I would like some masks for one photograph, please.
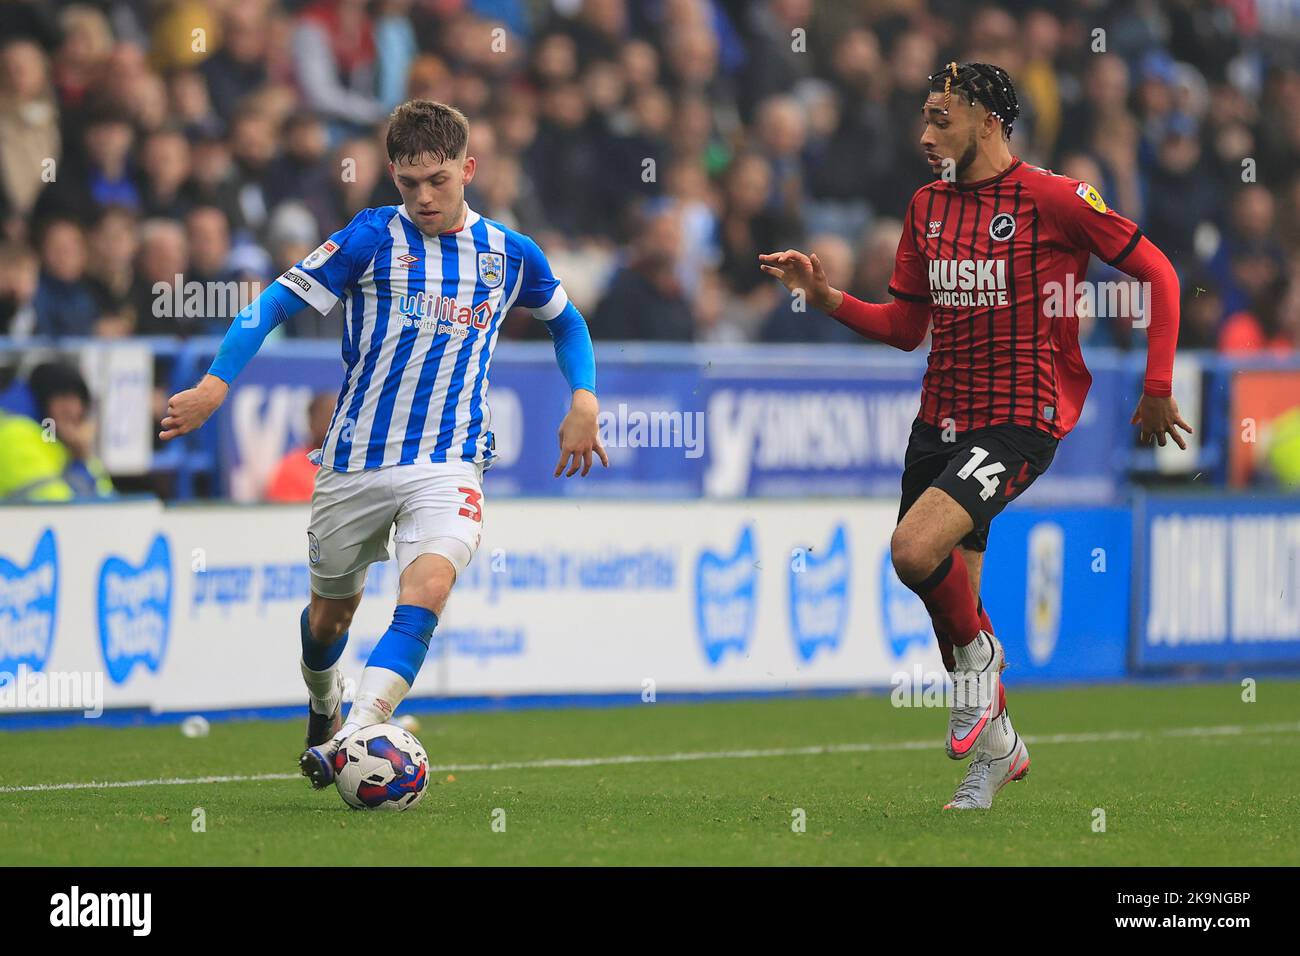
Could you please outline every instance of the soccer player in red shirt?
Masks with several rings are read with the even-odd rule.
[[[1178,327],[1179,284],[1171,264],[1132,222],[1108,208],[1094,187],[1027,164],[1010,153],[1009,138],[1020,107],[1008,72],[986,63],[952,64],[932,76],[921,146],[937,180],[916,191],[907,210],[890,286],[892,303],[868,304],[830,286],[818,259],[795,250],[760,255],[761,268],[811,304],[866,337],[911,351],[933,330],[919,413],[913,425],[905,458],[899,519],[890,547],[898,578],[919,595],[929,611],[944,662],[955,683],[946,747],[952,759],[974,758],[948,809],[988,808],[1001,786],[1028,773],[1029,753],[1010,721],[1000,677],[1006,658],[979,597],[979,581],[990,521],[1050,466],[1057,444],[1077,422],[1091,379],[1079,349],[1075,309],[1060,307],[1060,291],[1083,287],[1091,254],[1145,283],[1148,351],[1143,393],[1132,418],[1145,441],[1186,443],[1176,429],[1191,432],[1172,395],[1172,367]]]

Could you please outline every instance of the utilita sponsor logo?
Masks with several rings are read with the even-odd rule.
[[[130,927],[134,936],[149,936],[151,928],[152,895],[148,893],[82,893],[77,885],[73,885],[68,893],[56,893],[51,898],[50,925],[56,927]]]
[[[424,291],[413,294],[398,295],[398,312],[411,318],[403,324],[405,328],[415,327],[440,333],[449,332],[455,325],[485,329],[489,326],[493,313],[491,304],[486,300],[473,307],[462,305],[454,298]],[[436,327],[441,324],[449,326],[446,330]]]

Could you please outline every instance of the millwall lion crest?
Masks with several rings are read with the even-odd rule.
[[[478,272],[480,280],[489,288],[496,288],[502,284],[504,276],[504,255],[496,253],[478,253]]]

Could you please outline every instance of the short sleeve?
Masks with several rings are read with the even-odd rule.
[[[537,243],[528,236],[519,235],[522,248],[522,284],[516,304],[533,311],[535,317],[548,322],[560,314],[568,303],[567,295],[559,280],[553,273],[549,263]]]
[[[1142,236],[1137,224],[1108,207],[1097,189],[1090,184],[1066,177],[1052,176],[1053,181],[1043,191],[1052,219],[1066,244],[1089,252],[1113,266],[1118,266],[1137,245]]]
[[[361,274],[374,256],[380,232],[376,214],[384,210],[365,209],[361,211],[348,225],[333,234],[311,253],[276,280],[289,288],[322,315],[329,313],[346,290]]]
[[[915,195],[909,205],[896,252],[895,265],[889,284],[888,291],[896,299],[927,304],[931,302],[927,269],[921,258],[916,241],[916,227],[914,219]]]

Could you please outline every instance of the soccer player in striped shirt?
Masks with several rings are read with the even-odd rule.
[[[367,209],[287,272],[234,320],[204,380],[170,398],[161,436],[165,441],[198,428],[220,405],[233,381],[272,329],[304,307],[326,314],[340,301],[344,304],[343,380],[319,460],[307,537],[312,593],[300,619],[301,669],[310,698],[306,749],[299,761],[303,772],[318,789],[332,783],[340,741],[364,726],[387,721],[413,685],[457,575],[469,564],[479,544],[483,510],[482,476],[495,455],[487,398],[490,360],[503,319],[512,307],[528,308],[547,325],[573,399],[559,431],[560,457],[554,476],[587,475],[596,457],[609,466],[598,436],[594,352],[586,324],[533,240],[472,211],[463,198],[477,163],[467,152],[468,122],[458,109],[417,99],[394,110],[387,135],[388,166],[403,200],[400,205]],[[391,625],[370,654],[345,724],[341,717],[343,685],[338,665],[370,563],[388,560],[387,540],[393,527],[400,589]]]
[[[1001,786],[1028,773],[1029,751],[1010,723],[1001,679],[1005,656],[978,593],[990,521],[1049,467],[1059,440],[1077,423],[1091,380],[1079,350],[1077,315],[1058,296],[1082,286],[1091,254],[1146,283],[1147,359],[1143,392],[1132,418],[1143,438],[1186,445],[1176,428],[1191,433],[1172,395],[1172,367],[1178,327],[1179,282],[1168,260],[1131,221],[1108,208],[1094,187],[1027,164],[1010,153],[1009,138],[1020,107],[1007,71],[984,63],[952,64],[934,75],[923,109],[925,128],[920,143],[937,180],[916,191],[907,210],[886,304],[868,304],[829,286],[818,259],[794,250],[760,255],[762,269],[859,334],[910,351],[931,331],[931,346],[919,410],[906,451],[899,520],[891,542],[892,561],[901,581],[919,595],[930,613],[943,659],[955,685],[945,750],[954,759],[974,758],[948,809],[988,808]]]

